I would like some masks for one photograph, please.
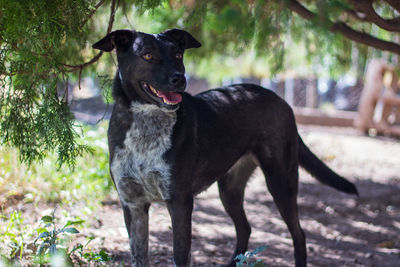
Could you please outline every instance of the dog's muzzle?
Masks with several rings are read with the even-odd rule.
[[[154,99],[158,102],[165,104],[169,106],[173,106],[179,104],[182,100],[182,95],[178,92],[163,91],[157,90],[148,83],[144,82],[142,82],[142,86],[152,97]],[[186,86],[186,82],[185,80],[185,84]]]

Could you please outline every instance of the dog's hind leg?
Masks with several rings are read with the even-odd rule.
[[[292,237],[294,247],[295,261],[295,267],[301,267],[306,266],[306,251],[305,236],[299,222],[297,201],[298,181],[298,164],[296,151],[292,151],[294,147],[287,144],[287,149],[270,151],[259,149],[256,153],[257,158],[266,178],[267,186],[280,213],[285,222]]]
[[[251,228],[246,217],[243,207],[244,193],[246,184],[256,165],[249,156],[245,156],[238,161],[228,172],[228,173],[218,180],[218,187],[221,201],[226,211],[234,223],[236,231],[236,237],[237,241],[235,250],[230,262],[227,266],[233,267],[236,266],[234,259],[238,254],[243,254],[247,251],[249,236],[250,238]]]

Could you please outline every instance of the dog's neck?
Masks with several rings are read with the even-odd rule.
[[[137,125],[138,129],[143,129],[143,133],[147,132],[151,133],[153,127],[155,131],[159,131],[160,129],[173,127],[175,123],[176,119],[176,112],[172,112],[166,109],[160,107],[154,104],[145,104],[133,101],[132,101],[130,106],[130,110],[133,115],[133,119],[135,124]]]
[[[116,103],[122,104],[124,106],[129,109],[131,106],[131,102],[143,103],[142,100],[142,96],[137,92],[140,92],[134,85],[126,81],[122,76],[120,71],[118,70],[114,80],[113,86],[112,95]]]

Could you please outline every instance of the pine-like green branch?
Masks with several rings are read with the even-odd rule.
[[[69,109],[66,99],[56,92],[65,91],[68,79],[76,79],[76,72],[79,80],[84,68],[94,63],[102,56],[101,52],[86,62],[82,52],[85,47],[84,43],[91,31],[88,23],[100,6],[104,4],[104,0],[97,3],[90,1],[59,0],[42,2],[34,1],[27,2],[2,0],[0,4],[0,85],[0,121],[1,143],[18,148],[21,161],[29,163],[42,160],[51,151],[58,153],[58,165],[66,164],[73,168],[77,157],[91,149],[79,141],[79,127]],[[111,31],[117,7],[115,0],[110,3],[111,11],[107,32]],[[80,64],[74,65],[67,63],[72,59],[76,62],[84,62]]]

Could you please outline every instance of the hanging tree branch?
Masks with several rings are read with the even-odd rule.
[[[385,19],[380,16],[375,10],[373,6],[373,0],[350,0],[349,2],[353,5],[356,11],[355,13],[359,12],[363,14],[363,17],[361,18],[357,15],[355,16],[358,18],[363,19],[361,20],[371,22],[373,23],[379,27],[385,30],[393,32],[400,32],[400,19],[399,17],[391,19]]]
[[[328,21],[329,25],[327,29],[334,33],[339,33],[351,40],[360,43],[382,50],[389,51],[400,55],[400,45],[393,42],[388,41],[377,38],[369,34],[355,30],[343,22],[340,21],[336,22]],[[303,18],[310,21],[316,21],[320,18],[317,14],[312,12],[306,8],[296,0],[289,0],[288,5],[289,9],[301,16]],[[324,17],[324,24],[328,18]]]
[[[383,0],[390,5],[399,12],[400,12],[400,1],[398,0]]]
[[[104,4],[105,0],[100,0],[99,3],[97,3],[92,11],[86,19],[81,23],[81,27],[83,27],[89,19],[91,19],[93,15],[97,12],[98,8]]]
[[[83,69],[84,68],[96,62],[100,59],[104,52],[100,52],[96,55],[90,60],[84,63],[76,65],[63,64],[64,68],[65,67],[69,69],[65,71],[72,72],[78,70],[79,70],[79,81],[80,79],[81,73]],[[116,2],[116,0],[112,0],[110,8],[110,16],[108,25],[107,30],[107,34],[111,32],[112,28],[115,18],[115,14],[119,5]],[[96,6],[96,7],[101,5],[104,1],[100,1]]]
[[[68,106],[68,74],[77,70],[80,82],[83,69],[99,60],[103,53],[95,54],[91,59],[76,65],[62,63],[78,58],[82,48],[77,45],[82,38],[87,38],[88,34],[79,32],[88,22],[94,18],[94,14],[106,3],[110,10],[107,33],[111,32],[118,7],[119,0],[68,1],[58,0],[47,9],[43,9],[41,4],[34,1],[28,9],[18,4],[14,1],[6,1],[0,12],[4,11],[0,17],[0,88],[0,143],[16,147],[20,153],[20,160],[29,164],[37,160],[41,160],[52,151],[57,152],[59,167],[63,164],[73,167],[77,157],[91,149],[78,140],[79,133],[75,129],[75,119]],[[72,47],[66,47],[64,40],[60,36],[75,38],[78,42]],[[17,11],[26,12],[26,20],[19,20],[17,16],[11,15]],[[62,99],[59,94],[61,80],[65,83],[64,87],[65,93]],[[63,51],[74,51],[76,56],[71,59],[63,54]],[[77,23],[71,20],[81,18]]]

